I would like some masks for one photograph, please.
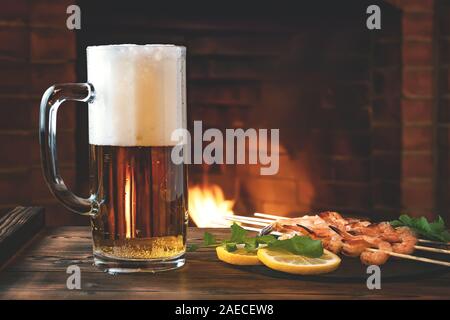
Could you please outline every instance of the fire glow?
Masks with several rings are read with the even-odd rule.
[[[232,223],[224,218],[226,216],[234,215],[233,211],[234,201],[232,200],[226,200],[222,189],[216,185],[207,185],[205,186],[194,186],[189,189],[189,212],[190,216],[198,228],[199,227],[210,227],[214,228],[227,227]]]
[[[126,234],[126,238],[130,239],[131,237],[132,239],[133,232],[133,228],[134,222],[133,224],[132,201],[132,185],[131,181],[132,177],[130,170],[127,170],[126,174],[125,185],[125,193],[124,191],[125,199],[125,218]]]

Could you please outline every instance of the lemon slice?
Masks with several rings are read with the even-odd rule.
[[[230,264],[237,265],[257,265],[261,264],[256,253],[257,252],[247,252],[244,248],[240,248],[233,252],[229,252],[222,246],[217,246],[216,251],[217,255],[220,260]]]
[[[311,258],[293,254],[287,251],[268,249],[270,248],[263,248],[258,250],[257,255],[259,259],[263,264],[272,269],[275,270],[293,274],[308,275],[326,273],[333,271],[340,265],[341,259],[333,253],[324,249],[324,254],[319,258]]]

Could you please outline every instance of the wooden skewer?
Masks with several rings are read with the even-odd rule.
[[[224,217],[226,220],[240,222],[249,224],[254,225],[263,226],[263,227],[268,225],[268,223],[264,222],[255,221],[244,218],[246,217],[234,216],[226,216]]]
[[[289,218],[281,216],[274,215],[262,213],[254,213],[254,216],[260,217],[264,217],[269,219],[278,220],[282,220],[289,219]],[[416,246],[416,249],[426,251],[450,254],[450,251],[443,249],[439,249],[431,248],[423,246]],[[432,244],[448,246],[450,245],[450,243],[448,243],[423,239],[418,239],[418,242]]]
[[[391,256],[407,259],[429,263],[450,267],[450,262],[446,262],[437,260],[420,257],[418,257],[411,255],[397,253],[378,249],[369,248],[365,250],[374,252],[378,252],[380,251],[390,255]]]
[[[262,222],[267,223],[271,223],[275,221],[273,220],[265,219],[253,217],[246,216],[234,215],[226,215],[223,217],[228,218],[234,218],[234,217],[247,220],[250,221]]]
[[[250,231],[254,231],[258,232],[262,230],[261,229],[247,226],[243,226],[241,227],[245,229],[246,230]],[[270,233],[277,236],[281,236],[282,234],[282,233],[274,231],[273,231]]]
[[[281,216],[271,215],[272,214],[258,213],[254,213],[254,216],[259,217],[268,218],[274,220],[285,219],[289,219],[289,218]]]
[[[431,259],[409,255],[392,252],[378,249],[368,248],[367,250],[375,252],[380,251],[384,252],[392,256],[413,260],[431,263],[450,267],[450,262],[446,262],[438,260]],[[263,226],[268,225],[261,222],[256,221],[246,220],[245,217],[237,216],[231,216],[227,218],[231,219],[229,220],[235,219],[234,221],[242,222],[248,224]],[[447,255],[450,251],[442,249],[431,248],[419,246],[418,250],[424,250],[424,248],[431,249],[436,249],[432,252],[446,253]],[[250,227],[243,227],[246,228],[251,228],[251,231],[260,231],[261,229]],[[438,249],[440,251],[434,251]],[[432,250],[427,250],[430,251]]]
[[[442,242],[430,240],[422,239],[418,239],[418,242],[432,244],[447,246],[450,246],[450,243],[448,242]]]
[[[450,254],[450,250],[435,248],[424,246],[415,245],[414,248],[418,250],[433,252],[438,253],[446,254]]]
[[[244,230],[259,232],[261,229],[253,227],[246,226],[242,226],[242,228],[246,229]]]

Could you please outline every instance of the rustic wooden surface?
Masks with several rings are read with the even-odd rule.
[[[342,283],[312,281],[305,277],[276,277],[266,273],[254,272],[251,268],[230,266],[218,261],[212,249],[202,249],[187,255],[187,264],[180,270],[156,274],[109,275],[98,270],[92,264],[91,241],[89,227],[63,227],[44,230],[40,236],[0,273],[0,299],[7,299],[394,299],[450,299],[450,278],[449,273],[420,280],[412,279],[401,282],[382,282],[382,290],[368,290],[365,281]],[[80,266],[82,290],[67,290],[66,285],[66,267],[74,264]],[[190,243],[199,242],[203,233],[202,229],[190,228],[189,233]],[[214,233],[224,236],[229,231],[214,229]]]
[[[41,207],[15,207],[17,208],[8,209],[0,212],[0,269],[4,263],[17,253],[17,251],[29,241],[33,238],[44,225],[44,209]]]

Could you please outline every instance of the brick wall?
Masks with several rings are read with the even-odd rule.
[[[438,87],[437,91],[438,99],[436,116],[437,120],[437,144],[436,148],[438,157],[437,162],[440,178],[437,182],[437,187],[438,207],[442,213],[450,211],[450,119],[450,50],[450,23],[449,19],[450,9],[450,1],[442,1],[437,8],[439,15],[437,30],[437,57],[440,67],[437,71],[438,75]]]
[[[0,156],[0,207],[8,207],[18,205],[44,205],[47,211],[46,219],[48,225],[70,223],[85,223],[85,219],[80,219],[63,208],[50,193],[45,185],[41,171],[39,153],[38,130],[39,102],[44,90],[53,83],[70,82],[76,81],[75,69],[76,53],[75,33],[65,29],[66,9],[70,1],[52,1],[0,0]],[[65,104],[59,112],[58,140],[60,163],[62,176],[71,187],[75,187],[75,105]]]
[[[437,204],[436,189],[437,181],[443,179],[436,164],[437,158],[435,147],[436,141],[436,120],[435,116],[436,90],[437,85],[435,80],[436,68],[435,52],[436,35],[435,2],[431,0],[423,1],[414,1],[399,0],[391,2],[403,10],[402,22],[402,36],[401,40],[402,54],[402,70],[401,109],[399,127],[401,134],[401,139],[399,147],[401,167],[399,185],[401,191],[400,204],[400,210],[417,215],[433,216],[438,208]],[[444,216],[447,212],[441,212]]]
[[[402,41],[403,57],[403,83],[401,104],[402,108],[402,145],[404,151],[402,155],[402,209],[420,215],[432,215],[435,208],[434,188],[435,168],[433,168],[434,160],[433,150],[434,146],[433,138],[434,122],[433,117],[435,84],[434,79],[434,53],[433,49],[434,25],[434,1],[411,2],[403,1],[402,7],[404,11],[403,18],[403,37]]]
[[[298,28],[296,37],[291,40],[289,57],[279,57],[281,67],[290,70],[287,74],[278,75],[276,80],[264,82],[262,112],[268,127],[280,128],[282,144],[286,151],[280,158],[280,172],[277,176],[260,178],[250,175],[256,181],[265,181],[264,188],[251,180],[245,182],[249,193],[259,196],[259,201],[254,201],[255,210],[291,214],[331,208],[353,213],[368,212],[371,204],[369,171],[370,173],[370,107],[369,103],[370,87],[370,50],[371,36],[363,28],[355,28],[357,21],[354,17],[350,26],[342,26],[337,30],[322,30],[314,23],[307,28]],[[282,182],[288,186],[283,188]]]
[[[371,129],[370,174],[372,210],[379,216],[397,216],[401,205],[401,157],[402,153],[401,132],[401,125],[402,121],[401,112],[402,56],[402,44],[401,15],[397,15],[394,19],[387,20],[383,18],[382,29],[373,36],[371,87],[371,99],[370,104],[371,118],[370,125]]]

